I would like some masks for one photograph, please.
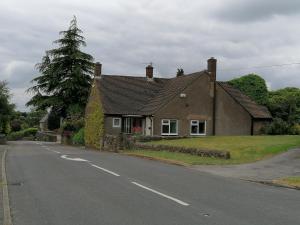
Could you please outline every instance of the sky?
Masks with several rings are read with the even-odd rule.
[[[25,90],[32,85],[31,80],[38,75],[35,64],[40,62],[46,51],[58,46],[52,42],[59,38],[59,31],[66,30],[74,14],[86,40],[87,46],[82,50],[92,55],[95,60],[103,63],[103,74],[134,75],[144,76],[146,65],[152,61],[155,68],[155,77],[174,77],[178,68],[183,68],[186,74],[206,69],[207,59],[211,57],[218,58],[218,70],[217,79],[223,81],[251,73],[257,73],[265,79],[270,90],[274,90],[289,86],[300,87],[299,71],[300,67],[300,0],[294,0],[148,0],[49,0],[0,0],[0,80],[6,80],[13,95],[12,100],[16,105],[18,110],[29,110],[24,106],[31,96]]]

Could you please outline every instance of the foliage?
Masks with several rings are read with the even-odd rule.
[[[72,119],[66,120],[64,121],[62,127],[63,131],[71,131],[76,132],[80,130],[80,129],[84,127],[84,119],[82,118],[77,119],[71,120]]]
[[[78,105],[81,109],[85,108],[86,103],[90,89],[90,85],[92,80],[91,76],[93,73],[94,65],[92,56],[81,51],[81,47],[86,46],[82,32],[78,27],[76,17],[74,17],[71,22],[68,30],[60,32],[61,38],[53,42],[58,45],[58,48],[46,51],[46,55],[42,59],[41,63],[37,64],[37,68],[40,73],[40,75],[32,80],[34,84],[28,91],[35,94],[27,104],[27,106],[35,106],[37,110],[51,108],[56,115],[66,118],[68,111],[74,105]]]
[[[11,132],[8,136],[8,140],[20,140],[24,138],[25,137],[35,136],[37,134],[38,130],[37,128],[29,128],[27,129],[15,132]]]
[[[85,144],[90,147],[99,148],[100,148],[100,140],[104,133],[104,114],[102,110],[102,107],[99,94],[97,90],[96,86],[94,86],[91,91],[90,101],[88,103],[86,111],[85,122]]]
[[[266,105],[268,101],[268,92],[265,80],[258,75],[254,74],[250,74],[229,81],[228,83],[241,91],[248,96],[253,100],[259,104]]]
[[[14,111],[13,115],[12,116],[11,126],[13,131],[18,131],[13,129],[19,129],[17,128],[13,128],[14,126],[18,126],[17,124],[19,123],[21,127],[21,129],[25,129],[31,127],[38,127],[40,119],[47,113],[45,110],[35,110],[33,107],[32,109],[31,107],[30,112],[26,112]]]
[[[49,114],[48,119],[48,129],[51,130],[55,130],[59,128],[60,128],[60,117],[59,113],[55,111],[51,111]]]
[[[10,132],[10,120],[13,113],[14,107],[14,105],[9,102],[11,96],[9,90],[5,81],[0,81],[0,133],[4,133],[7,134]]]
[[[175,75],[180,76],[184,75],[184,70],[182,68],[178,68],[177,70],[177,74]]]
[[[20,120],[16,119],[12,120],[10,123],[11,131],[13,132],[20,131],[22,129],[21,124],[22,126],[22,122]]]
[[[269,101],[268,106],[273,116],[273,117],[280,118],[285,121],[289,124],[292,125],[296,124],[300,124],[300,89],[298,88],[283,88],[285,89],[280,89],[275,91],[271,91],[269,95]]]
[[[77,145],[83,145],[85,144],[84,137],[84,128],[81,128],[77,133],[76,132],[72,138],[72,142]]]
[[[287,134],[289,133],[289,129],[290,127],[288,123],[279,118],[275,118],[271,123],[264,128],[264,132],[263,133],[274,135],[280,135]]]

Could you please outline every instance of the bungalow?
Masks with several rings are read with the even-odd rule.
[[[93,129],[97,127],[101,135],[108,134],[113,135],[117,135],[121,133],[132,134],[136,133],[148,136],[192,136],[215,135],[255,135],[260,133],[261,128],[271,121],[272,117],[267,108],[256,103],[247,96],[242,93],[225,82],[216,81],[216,76],[217,60],[211,57],[208,61],[208,69],[203,71],[171,78],[157,78],[153,76],[153,68],[151,64],[146,67],[146,76],[131,76],[105,75],[101,74],[102,66],[99,62],[95,64],[95,77],[88,103],[86,109],[86,125],[87,129]],[[97,116],[102,122],[97,125],[94,124],[97,117],[93,116],[96,110],[103,116]]]

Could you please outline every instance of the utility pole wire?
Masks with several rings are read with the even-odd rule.
[[[232,71],[245,70],[250,69],[265,68],[280,67],[295,65],[300,65],[300,62],[295,62],[297,63],[290,63],[273,65],[259,66],[245,68],[229,69],[222,69],[219,71]]]

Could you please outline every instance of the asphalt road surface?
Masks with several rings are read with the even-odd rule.
[[[11,142],[8,147],[7,164],[7,172],[11,211],[14,225],[175,225],[274,225],[300,225],[300,191],[263,185],[231,178],[221,177],[183,167],[118,154],[89,151],[77,148],[60,146],[56,144],[36,142]]]

